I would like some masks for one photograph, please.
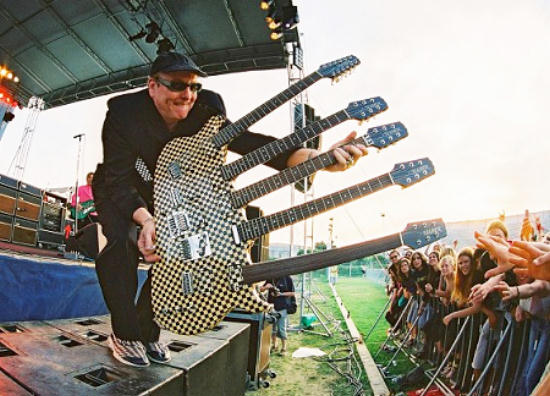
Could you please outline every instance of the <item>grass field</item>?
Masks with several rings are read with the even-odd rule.
[[[330,290],[326,282],[314,282],[311,288],[312,294],[311,301],[329,317],[328,327],[335,334],[331,338],[307,332],[290,332],[289,337],[289,352],[283,357],[272,353],[270,368],[277,373],[277,377],[270,380],[270,387],[253,392],[248,392],[246,396],[287,396],[291,395],[318,396],[349,396],[354,394],[354,388],[349,383],[347,379],[338,374],[322,359],[307,358],[303,359],[292,359],[291,354],[300,347],[319,348],[329,355],[331,353],[341,355],[341,352],[334,352],[337,347],[333,346],[345,339],[339,330],[345,329],[345,324]],[[338,292],[356,325],[361,333],[366,336],[375,320],[387,301],[383,287],[364,278],[349,278],[339,277],[336,287]],[[384,341],[387,324],[383,318],[369,338],[367,344],[372,355],[376,352],[380,344]],[[363,372],[361,379],[366,396],[372,394],[366,378]],[[392,370],[406,371],[409,366],[406,362],[400,361],[397,367]],[[291,316],[291,325],[297,325],[299,314]],[[390,356],[382,351],[378,360],[386,361]],[[338,367],[342,370],[347,370],[346,362],[341,362]],[[323,327],[315,325],[314,330],[318,332],[323,332]]]

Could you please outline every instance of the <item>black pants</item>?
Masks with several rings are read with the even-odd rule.
[[[136,305],[135,301],[138,283],[137,271],[139,259],[139,254],[136,241],[137,237],[136,226],[131,219],[124,219],[110,200],[95,203],[99,216],[99,221],[108,240],[108,244],[96,259],[96,271],[106,304],[111,314],[112,328],[116,337],[125,340],[138,340],[144,342],[152,342],[159,340],[160,330],[158,325],[154,322],[151,301],[151,280],[150,273],[142,288]]]

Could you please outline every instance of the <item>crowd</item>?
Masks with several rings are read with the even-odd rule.
[[[484,233],[475,232],[476,246],[458,248],[456,243],[450,246],[435,243],[425,251],[391,251],[389,257],[387,293],[390,299],[386,319],[391,325],[388,336],[395,337],[401,347],[418,361],[430,362],[438,366],[439,377],[451,387],[464,394],[481,395],[550,395],[550,233],[545,236],[524,222],[519,240],[511,240],[504,222],[497,219],[488,225]]]

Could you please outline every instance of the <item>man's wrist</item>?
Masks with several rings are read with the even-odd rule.
[[[519,286],[514,287],[516,288],[516,299],[520,300],[518,299],[522,298],[520,297],[520,293]]]
[[[153,216],[151,216],[142,221],[141,225],[142,227],[146,225],[148,223],[153,223],[153,225],[155,220]]]

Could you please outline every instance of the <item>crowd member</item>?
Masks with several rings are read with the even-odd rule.
[[[411,257],[411,264],[412,268],[411,275],[415,283],[416,288],[413,294],[413,301],[407,319],[408,324],[412,330],[411,331],[411,337],[408,343],[409,347],[413,344],[417,337],[418,325],[422,313],[420,309],[425,292],[424,287],[428,280],[430,269],[428,266],[426,257],[420,252],[416,250]]]
[[[291,297],[295,297],[295,291],[293,282],[291,276],[285,276],[285,277],[274,279],[264,285],[260,290],[268,290],[268,302],[274,304],[275,311],[279,313],[279,317],[273,325],[271,338],[272,340],[270,351],[277,352],[277,338],[281,340],[281,348],[279,354],[283,357],[287,351],[287,338],[288,316],[287,310],[289,307]]]
[[[125,364],[138,367],[148,367],[150,360],[163,363],[170,360],[169,348],[159,342],[160,328],[154,320],[151,302],[151,282],[149,276],[142,288],[136,306],[138,260],[140,252],[148,263],[161,260],[155,251],[156,234],[153,214],[153,185],[139,177],[135,167],[137,158],[141,158],[153,176],[157,160],[165,144],[176,137],[191,136],[199,132],[207,120],[216,115],[225,117],[226,113],[222,97],[213,91],[203,90],[198,78],[207,76],[190,58],[182,54],[172,52],[159,54],[151,66],[146,89],[110,99],[102,133],[104,163],[98,166],[93,181],[93,191],[100,224],[109,243],[96,259],[96,271],[106,304],[111,314],[113,332],[108,339],[114,358]],[[361,156],[367,154],[366,146],[351,144],[356,134],[352,132],[348,137],[332,146],[337,163],[325,169],[329,171],[342,171],[348,168]],[[228,149],[243,155],[277,139],[247,131],[228,144]],[[318,150],[301,148],[294,151],[282,154],[267,164],[272,167],[281,170],[288,166],[293,166],[319,154]],[[142,226],[136,242],[136,226]]]
[[[390,302],[388,310],[385,315],[385,318],[392,327],[396,324],[397,320],[401,314],[403,306],[400,306],[399,302],[403,292],[399,274],[400,271],[399,266],[399,262],[400,256],[398,250],[392,250],[389,255],[390,261],[391,263],[388,268],[389,281],[386,288],[386,293],[388,294]]]

